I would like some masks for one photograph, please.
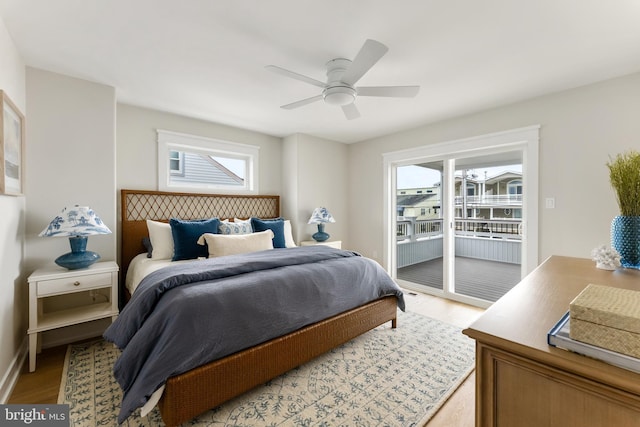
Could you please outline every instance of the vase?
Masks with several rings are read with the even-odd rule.
[[[621,256],[620,262],[623,267],[628,268],[640,269],[640,216],[616,216],[613,220],[611,226],[611,245]]]

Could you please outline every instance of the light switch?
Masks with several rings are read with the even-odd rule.
[[[555,207],[555,198],[546,198],[545,201],[545,207],[548,209],[554,209]]]

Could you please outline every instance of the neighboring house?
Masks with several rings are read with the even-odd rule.
[[[509,219],[522,219],[522,203],[523,189],[522,176],[520,172],[505,171],[494,176],[481,179],[474,177],[469,177],[464,180],[459,175],[455,179],[455,214],[456,218]],[[396,203],[398,218],[414,218],[418,220],[440,218],[441,207],[440,186],[433,186],[424,188],[398,189]],[[466,182],[466,197],[462,192],[463,182]],[[467,215],[462,214],[466,205]]]
[[[189,152],[171,151],[170,166],[170,179],[172,184],[188,183],[211,184],[229,186],[237,186],[242,187],[245,180],[233,172],[209,155],[203,154],[197,154]]]
[[[436,186],[427,188],[403,189],[397,191],[397,203],[396,201],[397,215],[400,217],[414,217],[417,219],[428,219],[439,218],[441,205],[440,200],[440,187]]]
[[[463,181],[461,177],[456,178],[456,217],[463,217],[462,211],[465,204],[467,209],[466,218],[501,219],[522,219],[522,201],[523,189],[522,174],[518,172],[506,171],[491,177],[487,177],[483,179],[471,178],[466,179],[467,190],[466,195],[466,201],[462,196],[461,189]]]

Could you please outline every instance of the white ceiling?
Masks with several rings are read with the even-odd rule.
[[[318,0],[0,0],[0,15],[27,65],[116,87],[118,101],[281,136],[298,132],[347,143],[356,142],[420,125],[640,71],[640,0]],[[319,94],[320,88],[267,71],[264,67],[271,63],[325,82],[325,62],[336,57],[353,58],[368,37],[388,45],[389,51],[357,84],[363,86],[392,85],[421,85],[420,92],[416,98],[403,99],[360,97],[356,101],[362,117],[347,121],[340,108],[319,102],[289,111],[278,106]]]

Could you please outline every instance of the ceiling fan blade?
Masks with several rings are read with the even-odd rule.
[[[358,96],[366,96],[389,97],[413,97],[417,95],[421,86],[382,86],[380,87],[357,87],[356,90]]]
[[[348,120],[352,120],[360,117],[360,113],[355,104],[356,103],[350,103],[352,104],[343,105],[342,107],[343,113],[344,111],[345,116]]]
[[[294,109],[323,99],[323,97],[321,94],[313,97],[308,98],[288,104],[281,106],[281,108],[286,109]]]
[[[278,74],[288,77],[323,88],[325,88],[326,84],[317,80],[294,72],[274,65],[269,65],[265,67],[265,68],[270,70]]]
[[[388,47],[377,41],[369,39],[367,39],[363,46],[354,59],[349,67],[344,73],[341,80],[349,85],[353,85],[388,51]]]

